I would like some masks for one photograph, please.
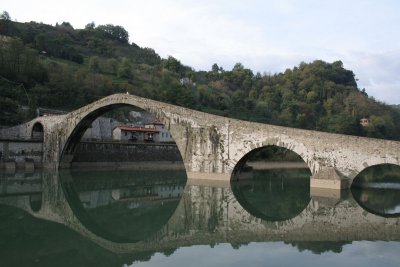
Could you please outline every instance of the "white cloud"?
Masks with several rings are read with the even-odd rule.
[[[392,104],[400,103],[400,76],[398,75],[400,68],[400,48],[399,50],[395,50],[377,53],[353,53],[353,57],[349,57],[348,63],[348,68],[353,70],[356,74],[356,77],[359,79],[358,84],[360,88],[365,88],[368,94],[375,97],[376,99]]]

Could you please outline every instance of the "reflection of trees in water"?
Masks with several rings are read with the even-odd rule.
[[[241,179],[246,175],[236,177],[231,181],[232,190],[235,196],[244,209],[254,216],[269,221],[280,221],[290,219],[301,213],[308,204],[310,200],[310,171],[307,169],[275,169],[271,170],[257,170],[253,171],[253,179]]]
[[[261,160],[270,161],[303,161],[301,157],[299,155],[292,151],[285,148],[280,147],[276,146],[265,146],[254,151],[248,156],[247,160],[252,161],[257,161]]]
[[[355,178],[351,188],[351,191],[355,199],[361,207],[370,212],[382,216],[389,217],[400,216],[400,212],[395,211],[397,210],[400,204],[400,191],[399,187],[400,183],[400,166],[389,164],[383,164],[369,167],[364,170]]]
[[[248,168],[247,163],[261,161],[286,162],[290,161],[295,162],[304,162],[304,160],[296,153],[290,150],[285,148],[272,145],[268,145],[268,146],[257,148],[253,150],[241,158],[234,168],[233,174],[239,173],[243,171]]]
[[[359,203],[359,205],[368,211],[376,214],[382,216],[400,216],[400,212],[394,213],[390,210],[395,210],[400,204],[400,189],[389,189],[367,188],[362,189],[358,188],[352,188],[351,190],[355,200]]]
[[[179,199],[175,199],[167,202],[142,202],[141,205],[133,209],[129,208],[130,203],[121,202],[117,202],[109,205],[87,210],[88,214],[95,223],[101,227],[102,231],[107,231],[118,237],[123,237],[130,241],[135,241],[146,240],[155,234],[167,223],[179,204]]]
[[[365,169],[354,179],[353,186],[361,186],[365,183],[371,182],[392,183],[399,183],[400,185],[400,166],[389,164],[381,164],[383,165],[379,165],[371,166]]]
[[[171,183],[176,184],[185,184],[187,180],[185,170],[153,170],[115,171],[107,171],[104,170],[100,171],[75,171],[65,174],[60,174],[63,176],[70,176],[77,191],[104,189],[108,189],[124,187],[129,185],[134,186],[139,186],[148,185],[153,186],[159,184]]]
[[[67,173],[65,177],[60,176],[63,183],[63,189],[69,204],[75,215],[88,229],[97,235],[115,242],[135,242],[149,238],[158,232],[169,220],[177,208],[181,194],[176,192],[184,188],[186,180],[185,173],[171,171],[140,171],[118,172],[113,171]],[[171,197],[171,189],[176,194]]]
[[[322,253],[327,252],[341,253],[344,245],[353,243],[351,242],[337,241],[313,241],[311,242],[283,242],[286,244],[290,244],[294,247],[295,247],[301,252],[308,250],[318,255]]]

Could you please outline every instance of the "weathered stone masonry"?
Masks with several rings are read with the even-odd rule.
[[[359,137],[306,130],[256,123],[232,119],[209,114],[127,94],[114,94],[65,115],[56,116],[51,119],[42,117],[41,123],[44,127],[43,164],[48,167],[54,168],[69,166],[75,147],[87,126],[97,117],[107,111],[119,106],[132,105],[143,109],[154,114],[169,130],[175,140],[185,165],[189,178],[229,180],[232,172],[241,158],[254,149],[269,145],[274,145],[286,148],[295,152],[300,155],[310,168],[312,173],[311,186],[340,189],[348,186],[353,178],[361,171],[369,166],[386,163],[400,165],[400,142]]]

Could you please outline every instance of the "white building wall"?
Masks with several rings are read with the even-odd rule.
[[[155,128],[158,132],[158,134],[155,134],[154,137],[154,141],[157,142],[174,142],[174,140],[172,137],[172,136],[165,126],[160,124],[147,124],[146,123],[145,128]]]
[[[121,129],[119,128],[115,128],[112,133],[113,139],[116,140],[121,140]]]

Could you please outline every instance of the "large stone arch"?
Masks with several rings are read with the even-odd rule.
[[[73,156],[76,147],[84,134],[86,130],[92,123],[95,119],[107,112],[114,109],[125,106],[129,106],[130,105],[118,104],[112,104],[103,106],[96,109],[89,113],[80,120],[75,126],[69,135],[61,152],[59,161],[66,163]],[[63,160],[63,157],[67,158]]]
[[[57,124],[53,124],[45,130],[45,137],[43,158],[44,166],[48,168],[58,168],[68,164],[72,160],[71,153],[74,149],[73,144],[78,138],[86,124],[88,123],[99,114],[115,107],[128,105],[138,107],[155,115],[166,127],[173,137],[183,160],[187,174],[212,174],[211,177],[218,176],[224,180],[230,172],[230,163],[227,156],[229,137],[227,140],[227,132],[229,119],[153,100],[127,94],[115,94],[104,98],[60,117]]]
[[[89,105],[68,114],[62,123],[59,125],[58,130],[61,134],[59,141],[59,152],[57,158],[58,162],[60,162],[60,167],[62,167],[69,164],[72,159],[76,146],[86,130],[96,118],[109,111],[120,107],[129,106],[140,108],[153,114],[157,117],[158,120],[164,123],[177,143],[179,151],[182,153],[181,143],[177,137],[179,132],[174,127],[175,123],[171,123],[171,117],[161,105],[156,105],[148,100],[128,95],[120,94],[118,95],[114,95],[93,103]]]

